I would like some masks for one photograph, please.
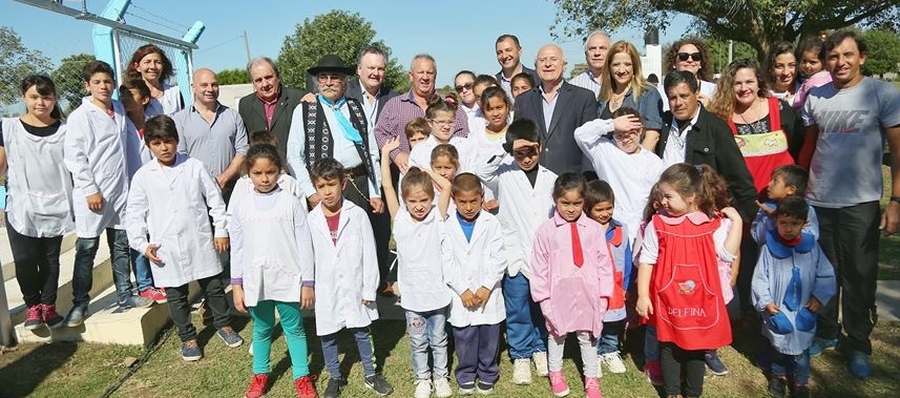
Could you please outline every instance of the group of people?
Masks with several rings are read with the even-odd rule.
[[[856,33],[840,31],[827,38],[805,40],[795,52],[776,45],[766,70],[748,59],[732,62],[715,85],[709,82],[709,53],[696,38],[677,41],[666,58],[669,71],[659,88],[645,81],[635,46],[594,31],[585,41],[586,72],[565,81],[566,55],[553,43],[538,49],[533,70],[521,64],[521,45],[514,35],[501,35],[494,44],[501,71],[492,76],[462,70],[454,77],[455,96],[436,93],[437,62],[428,54],[415,55],[409,67],[410,90],[399,94],[383,86],[386,54],[374,45],[361,50],[355,68],[329,54],[307,71],[316,83],[312,93],[283,86],[276,65],[268,58],[251,59],[247,68],[256,92],[242,98],[237,111],[219,103],[216,73],[203,67],[192,75],[192,104],[186,108],[177,88],[165,83],[174,71],[164,52],[151,43],[136,50],[114,101],[115,73],[104,61],[88,62],[82,74],[89,97],[63,121],[52,79],[33,75],[21,82],[26,114],[3,120],[0,164],[8,176],[8,231],[27,309],[26,329],[80,327],[88,313],[91,272],[101,232],[107,234],[119,308],[124,310],[165,301],[182,343],[181,358],[190,361],[203,357],[190,316],[188,284],[198,281],[219,337],[231,348],[244,342],[230,324],[224,285],[231,285],[234,308],[252,317],[253,378],[244,396],[261,397],[267,389],[275,310],[286,335],[298,397],[316,397],[301,309],[312,309],[329,379],[322,396],[337,398],[348,381],[339,367],[337,337],[345,329],[353,335],[362,362],[365,386],[384,396],[394,389],[376,368],[370,325],[377,319],[376,294],[394,295],[405,312],[417,398],[451,396],[448,343],[452,334],[458,395],[490,394],[500,379],[499,352],[503,322],[514,384],[532,384],[532,365],[557,397],[571,393],[562,369],[566,337],[574,333],[580,349],[586,396],[600,398],[602,366],[612,373],[627,372],[620,353],[625,330],[645,327],[643,372],[670,397],[700,397],[707,367],[718,376],[729,372],[715,351],[731,343],[733,323],[756,321],[766,342],[760,365],[769,377],[768,392],[772,397],[809,397],[810,357],[836,345],[847,357],[853,375],[869,377],[879,230],[894,234],[900,221],[900,180],[896,176],[884,216],[880,215],[882,143],[886,139],[893,152],[892,170],[900,170],[900,92],[891,85],[861,75],[868,48]],[[65,318],[56,312],[60,243],[73,227],[77,234],[73,307]],[[390,236],[396,243],[396,278],[391,273]]]

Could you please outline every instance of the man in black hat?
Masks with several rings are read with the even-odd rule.
[[[317,161],[324,158],[333,158],[343,164],[349,176],[349,180],[343,191],[344,197],[363,209],[367,208],[375,237],[382,282],[385,280],[389,267],[388,260],[390,232],[390,219],[384,211],[384,204],[381,198],[381,182],[379,170],[379,149],[376,143],[373,130],[369,129],[364,108],[359,101],[345,95],[348,77],[353,75],[355,69],[346,65],[337,55],[326,55],[320,60],[318,65],[308,69],[308,73],[316,76],[318,91],[314,101],[302,103],[294,109],[287,145],[287,162],[312,208],[320,201],[307,170]]]

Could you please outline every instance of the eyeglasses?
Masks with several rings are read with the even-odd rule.
[[[467,84],[459,85],[455,86],[455,90],[458,94],[465,90],[472,90],[474,86],[474,83],[465,83]]]
[[[689,58],[696,62],[702,61],[701,60],[701,53],[697,52],[692,53],[682,52],[677,54],[677,58],[682,62],[686,62]]]
[[[450,126],[454,125],[455,121],[456,120],[451,119],[447,120],[433,119],[429,119],[429,121],[436,124],[440,126]]]

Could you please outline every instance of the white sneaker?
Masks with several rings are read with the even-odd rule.
[[[253,354],[253,347],[252,340],[250,340],[248,346],[248,353],[252,358]]]
[[[531,364],[529,359],[525,358],[519,358],[514,360],[513,369],[513,383],[519,385],[528,385],[532,383]]]
[[[538,376],[543,377],[547,377],[549,373],[548,367],[547,356],[546,352],[535,352],[532,357]]]
[[[432,384],[430,380],[424,379],[416,380],[415,385],[416,385],[414,394],[415,398],[430,398],[432,390]]]
[[[438,398],[444,398],[451,397],[453,394],[448,378],[436,378],[433,383],[435,393]]]
[[[627,369],[619,353],[617,352],[611,352],[613,353],[602,354],[599,361],[606,365],[610,372],[614,374],[618,374],[625,373]]]

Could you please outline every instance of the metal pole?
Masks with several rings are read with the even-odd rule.
[[[251,58],[249,44],[247,33],[246,31],[243,31],[244,44],[248,63],[250,62]]]
[[[728,51],[728,62],[730,65],[733,60],[733,40],[729,40]]]
[[[13,342],[12,335],[13,337],[13,326],[11,322],[5,287],[5,283],[0,285],[0,345],[7,347],[11,346]],[[0,281],[4,281],[2,273],[2,268],[0,268]]]

